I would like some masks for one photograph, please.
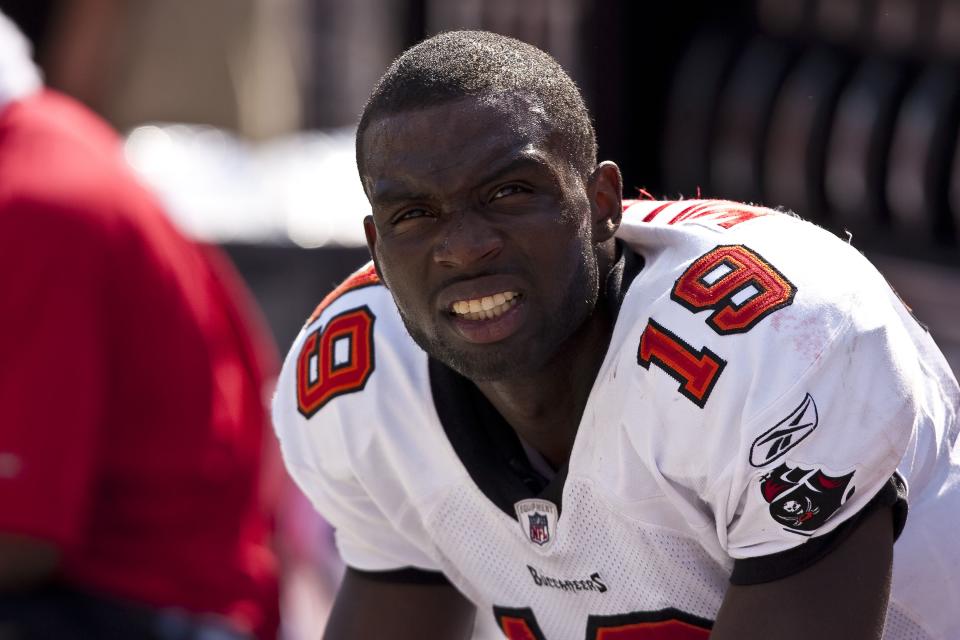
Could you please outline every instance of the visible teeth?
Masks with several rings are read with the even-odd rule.
[[[514,305],[518,294],[511,291],[507,291],[475,299],[455,301],[451,306],[452,311],[457,315],[470,320],[491,319],[497,317]]]

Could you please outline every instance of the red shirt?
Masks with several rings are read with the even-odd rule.
[[[51,541],[60,547],[62,579],[69,584],[139,602],[224,615],[267,638],[276,631],[277,613],[274,558],[268,547],[269,524],[260,496],[262,453],[267,438],[264,379],[274,363],[255,337],[237,301],[245,292],[222,254],[186,240],[170,225],[153,198],[134,179],[124,163],[116,136],[105,124],[69,98],[47,91],[7,105],[0,114],[0,529]]]

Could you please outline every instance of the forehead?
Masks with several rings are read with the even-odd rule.
[[[379,117],[370,122],[362,138],[363,182],[368,195],[373,195],[381,182],[420,180],[432,177],[448,181],[461,175],[466,178],[502,160],[526,156],[548,162],[552,156],[547,148],[550,132],[542,109],[519,96],[464,97],[424,108],[404,111]]]

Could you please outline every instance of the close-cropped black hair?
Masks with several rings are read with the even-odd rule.
[[[464,97],[503,94],[520,96],[543,111],[543,117],[573,167],[586,176],[594,169],[597,156],[595,132],[582,97],[575,83],[549,54],[531,45],[512,38],[484,31],[452,31],[436,35],[410,48],[394,61],[377,83],[363,109],[357,132],[357,162],[362,174],[364,169],[361,148],[363,134],[370,123],[378,117],[443,103]]]

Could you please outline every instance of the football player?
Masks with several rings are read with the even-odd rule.
[[[363,222],[373,260],[324,299],[292,347],[279,382],[273,411],[288,469],[332,525],[348,569],[326,632],[326,638],[509,638],[517,640],[829,638],[952,639],[960,637],[960,548],[951,542],[960,512],[957,436],[958,385],[934,343],[862,255],[824,230],[786,213],[725,201],[621,202],[621,173],[611,161],[598,163],[591,120],[575,85],[546,53],[515,40],[483,32],[450,32],[422,42],[396,60],[376,86],[359,123],[356,160],[373,213]],[[908,486],[912,512],[905,526]]]

